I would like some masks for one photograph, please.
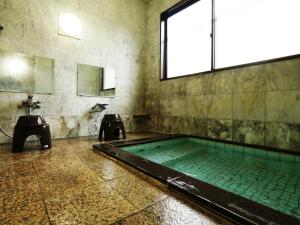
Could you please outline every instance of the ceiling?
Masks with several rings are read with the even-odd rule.
[[[146,3],[147,3],[151,1],[152,0],[141,0]]]

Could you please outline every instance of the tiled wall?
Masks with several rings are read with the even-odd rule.
[[[300,151],[300,58],[254,66],[222,71],[208,74],[163,81],[159,81],[160,27],[160,13],[179,1],[172,0],[150,1],[147,10],[146,64],[145,71],[145,102],[146,110],[151,116],[151,125],[153,130],[176,133],[190,134],[245,143],[264,145]]]
[[[132,118],[132,113],[143,113],[144,107],[143,61],[142,59],[145,35],[145,3],[139,0],[4,0],[0,0],[0,23],[4,26],[4,30],[0,32],[0,50],[19,52],[25,54],[55,58],[55,95],[35,95],[34,99],[42,102],[42,108],[33,113],[43,115],[50,125],[53,138],[60,138],[93,135],[97,134],[104,113],[117,113],[121,114],[128,130],[135,130],[136,126]],[[76,71],[77,63],[114,68],[116,72],[116,98],[82,97],[77,96],[77,76]],[[0,126],[11,135],[18,116],[26,114],[23,110],[19,110],[16,106],[28,97],[26,93],[18,93],[0,92]],[[58,35],[58,15],[64,12],[72,12],[80,17],[83,27],[81,40],[74,39]],[[109,103],[109,109],[100,114],[89,114],[88,112],[95,103]],[[0,134],[0,143],[12,141]]]
[[[132,114],[144,113],[144,108],[151,116],[148,129],[167,132],[191,134],[248,143],[300,150],[300,59],[296,59],[196,76],[159,82],[160,39],[159,20],[161,13],[179,0],[153,0],[146,4],[139,0],[26,0],[0,0],[0,21],[4,28],[0,33],[0,49],[34,55],[55,58],[55,95],[35,95],[35,99],[42,101],[42,108],[34,113],[44,115],[50,125],[53,138],[84,136],[97,134],[103,113],[120,113],[126,125],[127,130],[136,130],[140,128],[132,118]],[[77,63],[116,68],[116,98],[81,97],[76,95],[76,67]],[[11,135],[18,116],[24,115],[24,111],[17,109],[17,105],[27,97],[25,93],[0,92],[0,125]],[[79,40],[57,35],[58,14],[65,11],[72,12],[80,16],[83,26],[82,38]],[[101,114],[88,114],[89,109],[96,103],[109,103],[109,109]],[[0,143],[9,142],[9,139],[0,134]]]

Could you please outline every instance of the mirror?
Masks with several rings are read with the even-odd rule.
[[[78,76],[77,77],[77,94],[80,96],[96,96],[111,97],[115,95],[115,70],[113,69],[108,69],[100,67],[82,64],[78,64],[77,67]]]
[[[54,59],[47,58],[43,57],[33,56],[29,56],[17,53],[0,51],[0,91],[15,92],[27,92],[49,94],[54,94],[54,68],[55,64]]]
[[[102,90],[110,90],[115,88],[115,70],[111,68],[105,68],[103,73],[102,82],[103,80],[102,85]]]

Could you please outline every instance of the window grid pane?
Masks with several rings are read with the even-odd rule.
[[[211,41],[210,37],[211,27],[211,0],[203,0],[194,4],[182,11],[174,15],[168,19],[168,25],[167,29],[168,37],[167,47],[168,51],[167,64],[167,77],[169,78],[211,70]]]
[[[300,18],[299,10],[300,6],[299,0],[221,0],[202,0],[195,3],[190,2],[191,5],[187,7],[183,5],[181,11],[175,8],[176,12],[172,9],[163,13],[163,19],[161,23],[161,78],[163,79],[187,75],[229,67],[235,67],[246,64],[262,62],[268,60],[276,60],[288,56],[300,55],[300,29],[298,29]],[[211,9],[214,2],[214,10]]]
[[[295,28],[299,26],[300,14],[297,12],[300,7],[300,0],[247,0],[243,1],[237,0],[227,0],[225,5],[225,0],[215,0],[216,4],[216,50],[215,54],[216,58],[216,68],[222,68],[282,57],[300,53],[300,30]]]

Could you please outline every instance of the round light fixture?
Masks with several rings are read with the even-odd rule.
[[[82,29],[82,27],[80,19],[76,16],[70,13],[65,13],[61,15],[59,19],[59,25],[63,32],[67,35],[73,37],[79,37]]]

